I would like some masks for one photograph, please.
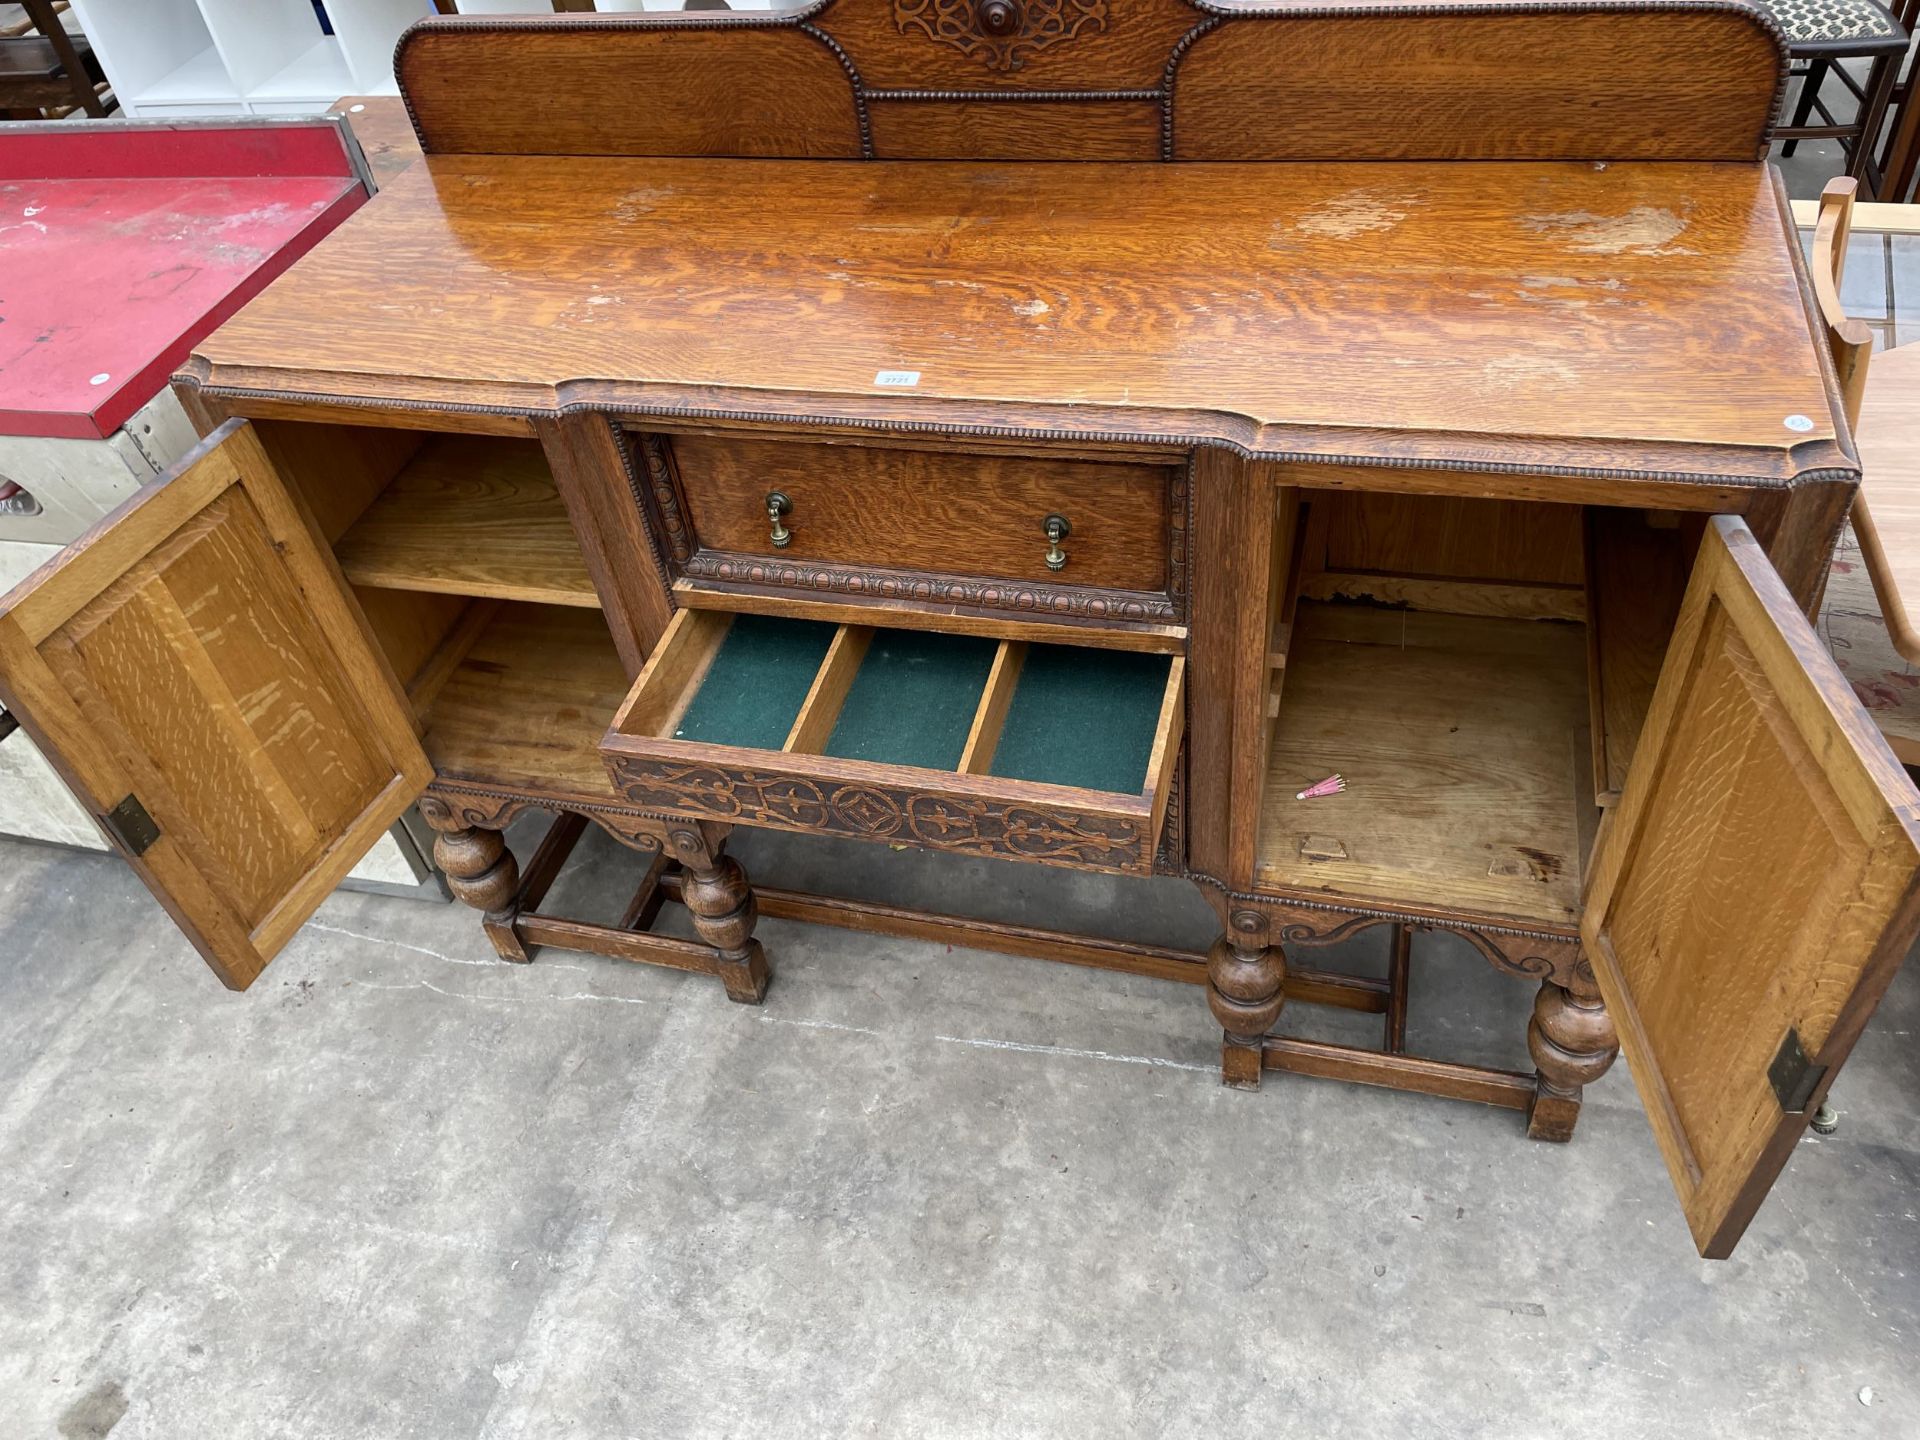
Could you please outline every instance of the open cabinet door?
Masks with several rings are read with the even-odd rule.
[[[1708,526],[1621,797],[1596,847],[1582,919],[1584,944],[1702,1255],[1723,1259],[1740,1238],[1874,1009],[1920,926],[1920,798],[1743,522],[1721,515]]]
[[[185,459],[170,476],[131,499],[0,601],[0,697],[223,981],[243,990],[378,838],[419,797],[432,775],[405,701],[334,564],[247,425],[230,421]]]

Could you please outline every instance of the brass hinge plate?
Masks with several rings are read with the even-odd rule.
[[[1812,1096],[1826,1073],[1826,1067],[1813,1064],[1805,1052],[1796,1028],[1790,1026],[1782,1040],[1768,1071],[1769,1083],[1783,1112],[1793,1114],[1804,1113]]]
[[[102,818],[102,823],[119,846],[133,859],[143,855],[161,835],[161,829],[135,795],[129,794]]]

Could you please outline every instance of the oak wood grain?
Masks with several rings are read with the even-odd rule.
[[[158,825],[159,837],[130,863],[224,982],[236,990],[248,986],[322,899],[423,790],[430,773],[397,681],[376,649],[310,516],[287,491],[250,428],[230,421],[187,457],[172,475],[144,489],[0,603],[0,696],[96,816],[135,794]]]
[[[1578,803],[1575,748],[1585,748],[1584,641],[1577,625],[1301,603],[1289,651],[1286,680],[1264,785],[1255,876],[1256,885],[1355,901],[1424,901],[1539,923],[1570,924],[1579,914]],[[1300,802],[1296,793],[1333,772],[1346,778],[1345,792]]]
[[[697,540],[703,547],[794,562],[828,561],[898,570],[949,572],[1118,590],[1165,591],[1168,584],[1167,545],[1169,466],[1090,463],[1037,457],[1009,457],[686,435],[674,438],[673,453]],[[1065,568],[1052,572],[1045,563],[1044,519],[1055,512],[1069,520]],[[792,503],[782,522],[791,536],[783,547],[772,544],[765,497],[777,490]]]
[[[252,428],[277,472],[313,514],[325,540],[336,543],[422,448],[428,437],[413,429],[256,420]]]
[[[469,597],[355,587],[350,591],[395,676],[403,679],[410,699],[419,705],[414,693],[421,675],[444,650],[448,636],[464,623],[475,604]]]
[[[418,161],[422,152],[404,101],[396,95],[352,95],[339,98],[331,108],[331,113],[344,116],[364,154],[377,186],[383,186],[399,173]]]
[[[1174,157],[1182,160],[1442,157],[1733,160],[1758,159],[1779,89],[1780,43],[1756,17],[1726,12],[1662,13],[1656,26],[1629,10],[1552,16],[1421,14],[1389,7],[1364,29],[1347,16],[1221,25],[1196,39],[1174,73]]]
[[[1044,102],[983,104],[965,99],[925,100],[872,99],[869,109],[874,148],[879,155],[939,159],[1021,160],[1043,155],[1056,160],[1158,160],[1162,146],[1163,103],[1152,98],[1078,102],[1069,107]]]
[[[455,20],[433,22],[410,31],[396,51],[395,69],[426,153],[746,155],[858,157],[862,152],[861,129],[848,75],[828,46],[792,27],[714,26],[711,17],[671,15],[647,29],[574,20],[544,27]]]
[[[629,680],[602,614],[579,608],[508,602],[493,612],[426,705],[424,746],[439,779],[534,795],[560,805],[569,801],[606,805],[618,803],[598,751],[598,742],[626,695]]]
[[[371,599],[384,598],[393,601],[395,610],[405,607],[424,613],[430,622],[415,633],[406,657],[413,663],[402,667],[391,646],[386,647],[390,660],[395,660],[396,673],[407,675],[407,695],[414,709],[418,728],[424,729],[423,717],[447,681],[483,633],[491,626],[504,602],[499,600],[438,596],[431,607],[421,604],[424,597],[414,592],[356,591],[356,597],[365,609]]]
[[[676,612],[618,709],[609,728],[622,733],[661,736],[670,734],[691,700],[733,621],[733,612],[689,609]]]
[[[1018,142],[1023,159],[1085,158],[1115,141],[1118,106],[1132,106],[1160,132],[1141,159],[1415,158],[1756,159],[1785,77],[1782,36],[1752,11],[1711,4],[1668,3],[1653,11],[1607,4],[1377,3],[1197,5],[1181,0],[1096,0],[1004,7],[990,28],[980,7],[955,0],[827,0],[769,14],[470,17],[420,25],[402,41],[395,67],[430,152],[778,156],[861,154],[883,159],[980,158]],[[945,110],[944,123],[896,120],[922,105]],[[1021,108],[1052,114],[1007,124]],[[656,103],[630,104],[634,90]]]
[[[554,410],[565,403],[701,414],[807,415],[809,419],[1208,439],[1270,453],[1608,471],[1612,486],[1714,472],[1750,487],[1850,463],[1842,449],[1774,187],[1761,167],[1729,164],[1339,164],[1174,166],[935,163],[912,165],[432,156],[400,177],[197,350],[191,373],[221,389]],[[1535,498],[1587,499],[1574,480],[1536,474],[1527,481]],[[1443,488],[1444,475],[1381,471],[1387,487]],[[875,384],[880,371],[918,372],[910,389]]]
[[[344,572],[356,585],[595,607],[601,604],[539,443],[490,437],[446,437],[430,439],[334,546]]]
[[[1708,1257],[1726,1255],[1746,1227],[1920,927],[1920,798],[1743,522],[1719,516],[1708,527],[1626,785],[1596,849],[1581,925],[1582,937],[1697,1243]],[[1802,1111],[1784,1111],[1767,1074],[1790,1029],[1819,1073]]]
[[[666,576],[644,526],[631,482],[626,438],[603,415],[582,413],[538,420],[533,427],[545,450],[553,479],[572,524],[574,537],[600,597],[616,644],[630,675],[637,675],[645,659],[666,629],[674,610]]]
[[[1189,761],[1182,804],[1188,866],[1232,885],[1231,874],[1251,866],[1251,843],[1234,846],[1233,811],[1237,786],[1258,773],[1259,740],[1240,731],[1249,702],[1260,711],[1264,728],[1265,666],[1259,662],[1270,634],[1256,600],[1268,597],[1275,501],[1265,477],[1251,476],[1244,461],[1221,450],[1205,449],[1195,458],[1191,627],[1187,658],[1194,701],[1187,728]],[[1256,683],[1260,692],[1252,702],[1243,700],[1241,689]],[[1246,677],[1249,666],[1260,670],[1257,682]]]
[[[1328,569],[1431,579],[1579,587],[1583,575],[1580,507],[1451,496],[1406,495],[1371,491],[1342,491],[1313,497],[1316,508],[1324,507],[1327,520],[1324,563]]]
[[[1652,517],[1637,511],[1594,508],[1587,515],[1586,595],[1589,693],[1596,802],[1608,806],[1619,798],[1666,653],[1699,540],[1698,525],[1683,526],[1676,517]]]
[[[999,645],[957,768],[964,774],[990,774],[994,756],[1025,660],[1028,646],[1023,642],[1004,639]]]
[[[782,747],[786,751],[798,753],[820,753],[831,736],[850,688],[865,658],[874,633],[871,627],[843,625],[836,633]]]

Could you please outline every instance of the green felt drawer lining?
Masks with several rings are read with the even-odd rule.
[[[1142,793],[1171,660],[1164,655],[1033,644],[1027,650],[989,770],[990,775],[1132,796]],[[822,753],[832,757],[947,771],[957,768],[997,650],[997,641],[974,636],[878,629],[858,670]],[[790,732],[838,628],[833,623],[743,614],[735,617],[672,738],[745,748],[779,750]]]
[[[979,637],[884,629],[875,632],[866,656],[850,688],[824,753],[833,757],[942,770],[956,770],[997,649],[996,642]]]
[[[705,677],[672,738],[770,750],[781,750],[838,627],[831,623],[743,614],[735,616]]]
[[[1165,655],[1035,644],[1029,647],[989,771],[993,776],[1137,796],[1142,792],[1171,663]]]

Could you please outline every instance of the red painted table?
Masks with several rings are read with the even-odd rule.
[[[153,396],[194,346],[355,210],[372,193],[360,152],[336,120],[175,123],[139,122],[8,126],[0,134],[0,434],[104,440]]]

